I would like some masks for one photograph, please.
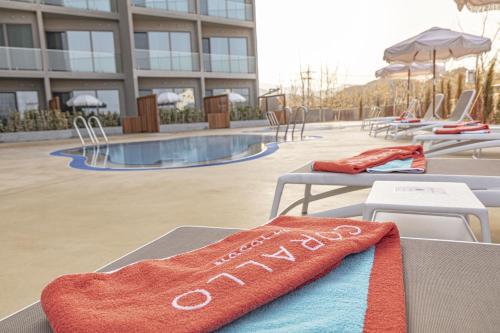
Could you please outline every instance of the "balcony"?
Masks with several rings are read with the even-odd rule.
[[[181,52],[159,50],[135,49],[136,65],[136,69],[141,70],[171,71],[199,71],[199,53]]]
[[[49,67],[49,71],[79,72],[96,73],[117,73],[121,72],[120,59],[119,54],[115,53],[100,52],[80,51],[58,50],[47,50]]]
[[[196,11],[195,0],[133,0],[132,3],[133,6],[152,9],[157,9],[167,11],[186,13],[195,13]]]
[[[256,62],[255,57],[251,56],[226,55],[216,54],[204,54],[204,68],[206,72],[227,73],[237,73],[252,74],[256,72]]]
[[[234,20],[249,21],[253,21],[253,8],[252,4],[237,1],[225,0],[201,0],[201,14],[207,16],[225,18]]]
[[[6,47],[0,47],[0,70],[28,70],[37,71],[42,70],[41,50],[36,48],[28,48]]]
[[[41,4],[58,6],[77,9],[92,11],[111,12],[116,12],[116,5],[115,0],[38,0]]]

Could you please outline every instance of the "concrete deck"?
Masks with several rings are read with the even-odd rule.
[[[0,144],[0,282],[0,318],[36,300],[45,285],[60,274],[93,271],[103,265],[181,225],[196,225],[249,228],[265,223],[269,214],[277,177],[311,160],[346,157],[367,149],[394,144],[394,142],[371,138],[357,128],[310,131],[306,134],[324,136],[321,140],[281,144],[277,152],[266,157],[242,163],[202,168],[137,172],[101,172],[77,170],[68,167],[69,159],[48,156],[51,151],[79,146],[77,140],[14,144]],[[146,135],[114,137],[113,141],[139,141],[180,136],[248,132],[248,129],[239,129],[176,134]],[[366,196],[366,190],[347,195],[335,200],[326,200],[311,204],[311,211],[361,202]],[[493,241],[500,244],[500,209],[491,211]],[[289,187],[283,199],[290,202],[302,194],[303,187]],[[500,150],[491,150],[484,153],[483,157],[500,158]]]

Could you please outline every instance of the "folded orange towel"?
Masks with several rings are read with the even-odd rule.
[[[411,145],[409,146],[403,146],[389,147],[370,150],[353,157],[331,161],[315,161],[313,164],[313,170],[316,171],[341,173],[356,174],[366,171],[366,169],[382,165],[394,160],[422,157],[424,156],[422,145]]]
[[[479,124],[477,125],[469,125],[457,127],[449,128],[451,127],[445,128],[440,128],[435,130],[434,133],[437,134],[460,134],[469,133],[473,134],[474,132],[481,131],[482,133],[489,132],[490,127],[486,124]]]
[[[210,332],[279,297],[322,277],[338,266],[347,255],[362,252],[374,246],[375,250],[367,297],[367,306],[364,315],[364,332],[406,332],[405,305],[401,253],[398,230],[393,223],[376,223],[339,219],[292,217],[283,216],[276,219],[266,225],[230,236],[221,241],[197,250],[161,260],[153,260],[136,263],[109,274],[95,273],[63,276],[50,283],[42,292],[41,303],[53,330],[58,333],[151,332]]]

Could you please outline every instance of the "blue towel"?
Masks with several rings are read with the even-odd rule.
[[[341,265],[322,278],[317,280],[274,301],[254,311],[224,327],[217,332],[221,333],[241,333],[276,332],[280,333],[299,332],[303,333],[330,332],[363,332],[365,314],[367,309],[368,291],[375,250],[373,246],[362,253],[351,255],[345,258]]]
[[[398,160],[394,160],[382,165],[375,167],[366,169],[368,173],[390,173],[394,172],[407,173],[424,173],[426,169],[415,167],[413,165],[414,159],[410,158],[411,159]]]

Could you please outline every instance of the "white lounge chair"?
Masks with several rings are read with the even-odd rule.
[[[453,125],[462,122],[467,119],[472,119],[470,113],[474,100],[476,94],[476,90],[467,90],[462,92],[453,111],[447,120],[438,120],[422,121],[418,123],[411,123],[413,124],[395,122],[391,123],[387,131],[386,138],[389,137],[396,139],[402,136],[412,136],[421,131],[431,131],[437,127],[441,127],[445,125]]]
[[[413,144],[421,143],[423,146],[427,143],[425,151],[426,156],[431,157],[468,151],[473,151],[473,157],[479,157],[481,150],[488,148],[500,148],[500,127],[491,127],[491,133],[482,133],[477,134],[473,133],[455,134],[425,134],[413,136]]]
[[[444,94],[435,94],[435,113],[433,110],[432,102],[428,108],[426,112],[419,123],[401,123],[403,128],[414,126],[423,122],[436,121],[441,120],[434,115],[439,115],[441,110],[444,99]],[[386,131],[386,137],[395,119],[384,123],[373,124],[370,130],[370,135],[377,136],[378,133]],[[416,117],[410,114],[406,117],[402,117],[404,118],[411,119],[415,119]]]
[[[371,135],[378,132],[380,128],[384,128],[390,123],[400,118],[406,118],[411,119],[416,118],[416,111],[419,104],[418,100],[414,99],[410,103],[408,107],[405,112],[404,112],[399,116],[382,117],[374,119],[369,123],[369,135]]]
[[[500,160],[449,159],[429,158],[427,166],[427,172],[423,174],[390,173],[386,174],[362,173],[353,175],[349,174],[311,171],[311,163],[279,177],[276,188],[271,213],[271,218],[288,213],[295,207],[302,206],[302,214],[308,214],[308,207],[311,202],[371,187],[375,181],[453,182],[465,183],[486,207],[500,207]],[[304,196],[290,204],[287,208],[279,212],[280,205],[285,185],[304,185]],[[363,203],[359,203],[314,214],[321,216],[344,217],[362,216]],[[315,185],[324,186],[337,186],[335,189],[317,194],[312,194],[311,189]]]
[[[371,122],[376,121],[376,120],[382,118],[386,118],[381,116],[382,114],[382,109],[379,107],[372,107],[369,112],[368,117],[362,120],[361,129],[362,130],[363,130],[367,127],[370,126]]]

